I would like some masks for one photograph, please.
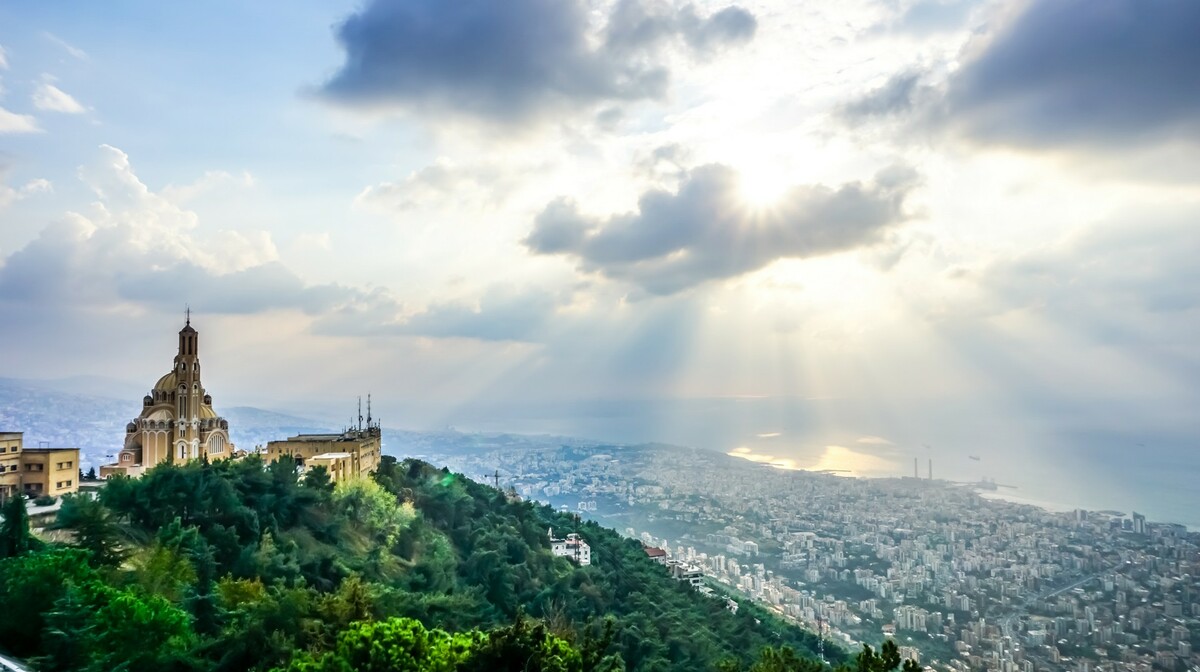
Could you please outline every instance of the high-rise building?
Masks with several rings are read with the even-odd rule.
[[[185,326],[179,333],[179,347],[171,371],[161,377],[143,399],[143,407],[140,415],[127,425],[125,441],[116,463],[102,466],[99,473],[102,479],[114,474],[137,475],[163,462],[179,463],[198,458],[219,459],[231,457],[235,446],[229,440],[228,423],[213,410],[211,397],[202,385],[197,332],[190,324],[190,312]]]

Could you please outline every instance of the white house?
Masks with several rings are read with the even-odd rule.
[[[568,534],[565,539],[558,539],[554,537],[552,528],[549,532],[551,544],[551,549],[554,555],[570,559],[582,566],[587,566],[591,564],[591,548],[579,535],[574,533]]]

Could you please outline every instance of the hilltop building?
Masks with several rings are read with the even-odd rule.
[[[200,458],[223,459],[233,456],[234,445],[229,441],[228,423],[212,409],[212,399],[201,383],[201,369],[198,351],[198,333],[190,324],[190,312],[185,325],[179,333],[179,349],[170,372],[161,377],[145,397],[141,414],[127,425],[125,441],[116,463],[102,466],[99,474],[102,479],[117,473],[138,477],[146,470],[164,462],[178,463]]]
[[[368,398],[368,412],[365,428],[362,424],[361,407],[358,426],[349,428],[341,433],[317,434],[300,434],[281,441],[268,442],[263,458],[267,463],[274,462],[285,456],[291,456],[303,471],[316,466],[324,466],[333,482],[339,482],[351,478],[367,476],[378,468],[382,452],[381,425],[372,419],[370,413],[370,403]]]
[[[0,432],[0,502],[18,494],[38,496],[46,495],[55,497],[78,492],[79,448],[28,448],[23,446],[23,432]]]
[[[552,553],[556,556],[569,558],[581,566],[587,566],[591,564],[591,552],[590,545],[577,534],[573,533],[567,535],[565,539],[554,538],[552,528],[548,533],[550,537]]]

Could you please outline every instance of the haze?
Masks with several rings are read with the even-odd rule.
[[[1106,489],[1119,504],[1195,471],[1199,422],[1200,178],[1200,4],[1183,0],[934,1],[689,3],[647,0],[375,0],[367,2],[73,4],[13,2],[0,7],[0,331],[5,377],[105,376],[147,387],[168,367],[186,304],[203,338],[207,384],[219,403],[319,412],[371,391],[380,417],[394,426],[550,431],[618,440],[660,440],[767,455],[817,467],[835,445],[910,473],[911,457],[938,456],[949,476],[976,477],[967,455],[982,455],[1002,478],[1044,466],[1084,494]]]

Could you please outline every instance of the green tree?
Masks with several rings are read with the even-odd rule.
[[[69,494],[64,496],[54,527],[74,532],[76,546],[89,552],[92,562],[99,566],[115,566],[120,564],[126,554],[121,544],[121,533],[115,517],[108,508],[99,500],[83,494]]]
[[[490,632],[484,640],[473,648],[468,657],[458,669],[464,672],[582,672],[584,668],[582,655],[565,640],[548,632],[544,623],[534,621],[518,613],[516,621],[510,625]]]
[[[49,672],[76,670],[91,672],[186,669],[191,666],[189,652],[194,641],[187,613],[157,595],[141,595],[112,587],[96,580],[69,587],[47,617],[47,653],[39,662],[39,669]]]
[[[317,657],[307,654],[298,655],[285,670],[291,672],[454,672],[480,639],[478,633],[451,635],[440,630],[428,630],[417,620],[402,618],[392,618],[385,621],[358,623],[339,634],[336,650]]]
[[[17,556],[27,552],[33,548],[35,541],[30,533],[29,519],[23,496],[17,494],[10,497],[4,504],[0,513],[3,517],[3,521],[0,525],[0,558]]]
[[[884,643],[877,654],[870,646],[864,644],[863,649],[855,658],[853,666],[840,668],[857,672],[890,672],[901,669],[905,672],[918,672],[922,669],[920,665],[911,659],[904,661],[901,668],[901,657],[897,646],[894,640],[888,639]]]
[[[0,633],[0,646],[22,657],[43,651],[42,641],[45,615],[71,586],[95,579],[97,573],[88,565],[86,552],[76,549],[52,547],[0,561]]]

